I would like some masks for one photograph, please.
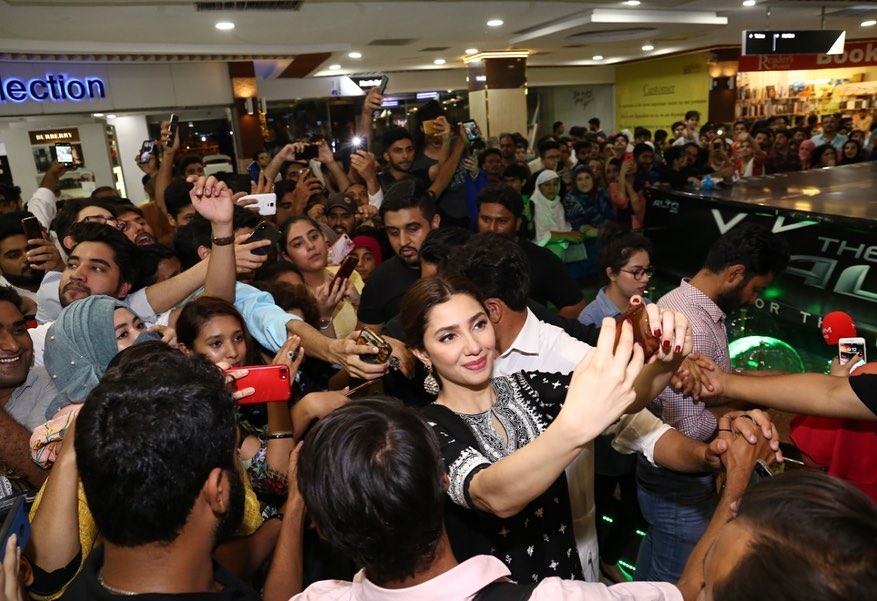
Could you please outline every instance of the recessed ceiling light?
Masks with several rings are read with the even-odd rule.
[[[870,27],[876,25],[877,25],[877,21],[873,20],[866,20],[861,23],[862,28],[863,27]]]
[[[107,114],[106,117],[109,121],[110,120],[116,119],[116,115],[114,114]]]
[[[640,5],[640,1],[638,0],[626,0],[623,4],[630,6],[636,6]]]
[[[474,48],[469,48],[471,49],[467,49],[463,52],[467,55],[470,55],[478,53],[478,49]]]
[[[97,112],[92,114],[92,116],[96,118],[101,118],[105,116],[104,113]]]
[[[595,61],[599,61],[603,60],[604,57],[601,55],[596,55],[591,58]]]
[[[443,65],[447,62],[445,61],[447,60],[439,58],[434,60],[434,64],[439,65]]]
[[[744,0],[741,4],[745,7],[751,7],[755,5],[756,4],[756,0]]]
[[[219,22],[215,24],[216,29],[225,31],[234,29],[235,28],[235,24],[231,22]]]
[[[362,56],[362,54],[358,52],[351,52],[348,54],[349,58],[356,59],[360,59]]]
[[[646,44],[642,46],[642,50],[647,52],[650,51],[654,50],[654,46],[651,44]]]
[[[485,24],[490,27],[499,27],[503,25],[504,21],[500,19],[492,19],[494,20],[490,20]]]
[[[341,69],[341,65],[337,64],[332,64],[334,65],[330,65],[329,68],[331,70],[337,70]]]

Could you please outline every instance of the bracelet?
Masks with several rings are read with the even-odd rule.
[[[720,432],[733,432],[731,431],[733,430],[729,429],[718,428],[717,431]]]
[[[225,246],[233,244],[235,240],[235,235],[223,237],[212,237],[212,244],[215,246]]]
[[[294,436],[293,432],[289,431],[282,431],[284,432],[268,433],[266,436],[267,440],[288,439],[293,438]]]

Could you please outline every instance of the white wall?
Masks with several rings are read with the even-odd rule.
[[[607,134],[615,130],[615,84],[598,84],[596,85],[585,85],[542,87],[530,91],[531,94],[538,93],[541,99],[540,114],[540,127],[537,136],[551,133],[552,122],[563,121],[567,135],[570,128],[577,125],[588,128],[588,120],[594,116],[601,120],[601,127]]]
[[[147,127],[146,117],[142,116],[121,116],[112,121],[115,131],[120,155],[119,160],[122,168],[126,191],[130,200],[137,204],[146,199],[141,182],[144,173],[139,169],[134,160],[140,149],[143,141],[150,138]]]

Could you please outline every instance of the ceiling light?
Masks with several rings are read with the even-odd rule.
[[[601,55],[596,55],[591,58],[595,61],[599,61],[603,60],[604,57]]]
[[[105,116],[104,113],[97,112],[92,114],[92,116],[96,118],[100,118]]]
[[[492,19],[494,20],[490,20],[485,24],[490,27],[499,27],[503,25],[504,21],[500,19]]]
[[[331,70],[337,70],[341,69],[341,65],[337,64],[332,64],[334,65],[330,65],[329,68]]]
[[[444,65],[446,62],[446,60],[441,58],[439,59],[434,60],[434,64],[439,65]]]
[[[866,20],[861,23],[862,28],[863,27],[870,27],[876,25],[877,25],[877,20]]]
[[[654,46],[651,44],[646,44],[642,46],[642,50],[648,52],[654,50]]]
[[[106,117],[109,121],[110,120],[116,119],[116,115],[114,114],[107,114]]]
[[[362,56],[362,54],[358,52],[351,52],[348,54],[349,58],[356,59],[360,59]]]
[[[467,49],[463,52],[467,55],[470,55],[478,53],[478,49],[472,48],[468,49]]]
[[[215,24],[216,29],[224,31],[231,30],[235,28],[235,24],[231,22],[219,22]]]
[[[638,0],[626,0],[623,4],[630,6],[638,6],[640,5],[640,1]]]
[[[756,4],[756,0],[744,0],[741,4],[745,7],[751,7],[755,5]]]

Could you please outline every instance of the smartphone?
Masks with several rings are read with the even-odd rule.
[[[27,505],[26,500],[24,495],[20,495],[14,502],[3,523],[0,533],[0,563],[5,559],[5,554],[6,544],[11,535],[17,535],[17,546],[23,552],[29,538],[31,529],[30,523],[28,519]]]
[[[383,96],[386,90],[389,79],[387,75],[382,75],[380,83],[378,87],[378,94],[379,94]]]
[[[266,239],[275,244],[279,241],[281,234],[280,230],[273,224],[263,221],[256,227],[254,231],[247,239],[244,244]],[[261,255],[268,255],[271,245],[251,250],[252,254]]]
[[[481,139],[481,133],[477,123],[473,120],[462,121],[462,124],[466,132],[468,142],[473,142]]]
[[[423,120],[422,125],[423,131],[425,135],[434,135],[436,131],[435,119],[431,120]]]
[[[30,216],[20,220],[27,240],[36,239],[45,239],[39,220],[35,216]]]
[[[153,155],[155,142],[152,140],[144,140],[141,146],[138,156],[138,163],[143,164],[148,163]]]
[[[764,460],[758,459],[754,467],[750,477],[749,486],[753,485],[764,479],[772,477],[774,473]]]
[[[236,380],[231,384],[236,391],[252,387],[256,391],[251,395],[238,400],[238,404],[243,405],[273,402],[284,402],[289,400],[291,388],[289,369],[286,365],[268,365],[264,366],[243,366],[225,371],[226,373],[244,369],[248,370],[248,375]]]
[[[178,133],[179,123],[179,119],[177,115],[171,113],[169,121],[168,136],[166,144],[168,148],[173,147],[176,137]]]
[[[75,168],[75,163],[72,146],[70,143],[58,142],[55,146],[57,161],[68,168]]]
[[[624,160],[627,161],[633,161],[634,159],[633,153],[631,152],[627,152],[625,155]]]
[[[847,363],[857,355],[860,355],[862,358],[858,365],[864,364],[867,361],[866,356],[866,345],[864,337],[851,337],[847,338],[842,338],[838,340],[839,361],[842,366]]]
[[[644,360],[647,361],[660,350],[661,339],[655,337],[650,329],[645,304],[638,304],[633,306],[620,316],[616,317],[616,326],[614,348],[617,348],[622,332],[622,327],[625,320],[631,320],[633,329],[633,341],[642,347],[644,355]]]
[[[259,214],[265,216],[276,215],[276,193],[267,193],[265,194],[254,194],[245,196],[238,200],[244,201],[243,200],[255,199],[259,210]]]
[[[317,144],[307,144],[304,149],[302,153],[297,153],[295,156],[296,159],[306,160],[317,159],[319,150]]]
[[[333,286],[335,281],[341,279],[345,279],[349,278],[355,269],[358,263],[358,257],[350,253],[344,260],[334,277]]]
[[[359,356],[362,361],[371,364],[382,364],[389,360],[393,348],[379,335],[364,327],[361,331],[359,336],[356,341],[356,344],[376,347],[380,350],[378,354],[368,354]]]

